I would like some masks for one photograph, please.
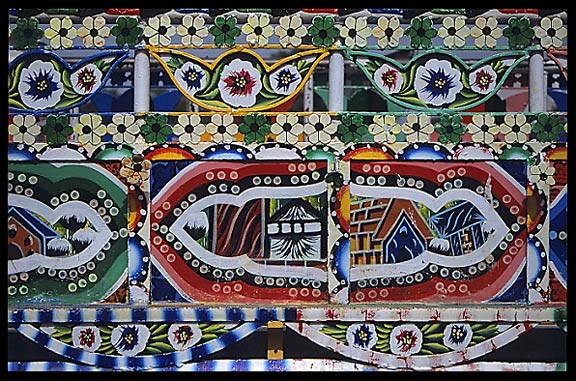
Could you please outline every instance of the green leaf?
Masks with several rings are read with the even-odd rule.
[[[423,348],[431,350],[434,353],[445,353],[450,351],[451,350],[447,347],[441,344],[434,342],[426,342],[422,344]]]
[[[445,336],[444,335],[443,333],[433,333],[425,336],[427,340],[434,340],[441,339]]]
[[[17,92],[19,81],[20,75],[21,77],[21,72],[25,66],[25,62],[21,60],[11,71],[9,77],[10,82],[9,80],[10,85],[8,91],[8,93]]]
[[[442,325],[441,323],[432,323],[434,324],[429,324],[427,328],[425,325],[426,328],[423,327],[421,331],[424,334],[432,333],[438,330]]]
[[[476,342],[482,342],[486,340],[487,339],[483,336],[477,335],[473,335],[472,340]]]
[[[144,352],[145,354],[154,355],[164,353],[161,350],[153,347],[147,347],[145,351]]]
[[[147,344],[147,349],[150,348],[154,348],[159,350],[163,352],[170,352],[174,351],[174,348],[169,344],[162,342],[155,342],[148,345]]]
[[[26,109],[27,107],[22,103],[15,99],[9,98],[8,102],[10,107],[21,109]]]

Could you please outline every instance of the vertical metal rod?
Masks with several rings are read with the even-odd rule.
[[[529,65],[529,112],[542,112],[546,111],[546,95],[544,71],[544,62],[542,52],[533,52],[530,58]]]
[[[314,109],[314,93],[313,74],[312,74],[306,83],[304,87],[304,98],[303,111],[308,112],[312,112]]]
[[[134,61],[134,76],[133,74],[134,82],[134,112],[145,112],[150,111],[150,60],[148,52],[143,49],[136,51]]]
[[[329,61],[329,100],[328,111],[343,111],[344,101],[344,60],[343,53],[334,50],[331,55]]]

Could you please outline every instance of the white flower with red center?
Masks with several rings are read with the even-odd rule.
[[[190,62],[185,62],[182,66],[175,70],[174,76],[179,86],[188,94],[192,96],[198,91],[204,88],[206,84],[206,74],[204,70],[199,66]]]
[[[403,84],[404,80],[402,74],[396,69],[386,64],[384,64],[374,72],[373,78],[378,87],[387,94],[393,94],[399,92]]]
[[[261,74],[250,62],[239,59],[234,59],[227,65],[223,69],[218,86],[222,98],[224,102],[234,107],[252,107],[256,102],[256,97],[262,87]]]
[[[83,66],[72,73],[70,78],[75,92],[82,95],[90,94],[97,90],[100,86],[102,79],[102,73],[95,64],[88,64]]]
[[[64,88],[61,82],[61,75],[51,62],[46,62],[38,60],[33,62],[27,67],[23,67],[20,77],[20,81],[18,86],[18,90],[23,103],[28,107],[32,109],[43,109],[53,107],[59,102],[64,91]]]
[[[74,346],[82,349],[89,352],[94,352],[99,349],[101,344],[101,340],[100,331],[98,327],[91,325],[89,326],[83,325],[73,327],[72,332],[72,341]]]
[[[490,65],[485,65],[474,71],[469,74],[468,80],[472,89],[476,92],[482,94],[487,94],[491,92],[496,86],[497,78],[497,74]]]
[[[416,325],[412,324],[404,324],[395,327],[390,334],[390,349],[393,354],[406,356],[416,354],[422,349],[422,333]]]
[[[175,350],[182,351],[187,349],[191,347],[198,342],[199,342],[202,336],[202,332],[197,324],[172,324],[168,331],[168,339],[170,343]]]
[[[285,65],[270,74],[270,83],[275,92],[279,94],[286,95],[292,94],[301,82],[302,78],[296,67],[292,65]]]

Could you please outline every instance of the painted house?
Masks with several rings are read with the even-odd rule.
[[[472,203],[465,201],[452,206],[447,209],[435,214],[430,217],[430,223],[432,227],[437,233],[438,237],[448,241],[450,246],[448,255],[457,256],[467,254],[479,248],[487,239],[487,233],[483,228],[486,218]]]
[[[434,237],[432,232],[412,201],[401,199],[383,199],[365,200],[351,204],[351,220],[350,224],[351,238],[351,260],[353,265],[372,264],[395,263],[412,259],[421,254],[427,247],[427,242]]]
[[[26,209],[14,206],[10,206],[8,210],[8,259],[17,259],[37,253],[45,254],[47,250],[47,244],[52,239],[61,237],[61,235],[52,229],[37,217]]]

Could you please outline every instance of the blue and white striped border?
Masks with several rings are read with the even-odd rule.
[[[89,352],[54,339],[47,333],[30,324],[22,324],[15,328],[22,335],[53,352],[84,364],[102,368],[126,370],[145,370],[159,367],[180,366],[189,361],[198,361],[243,339],[257,330],[262,325],[257,323],[245,323],[217,338],[195,346],[183,351],[177,351],[155,355],[129,356],[107,355]]]

